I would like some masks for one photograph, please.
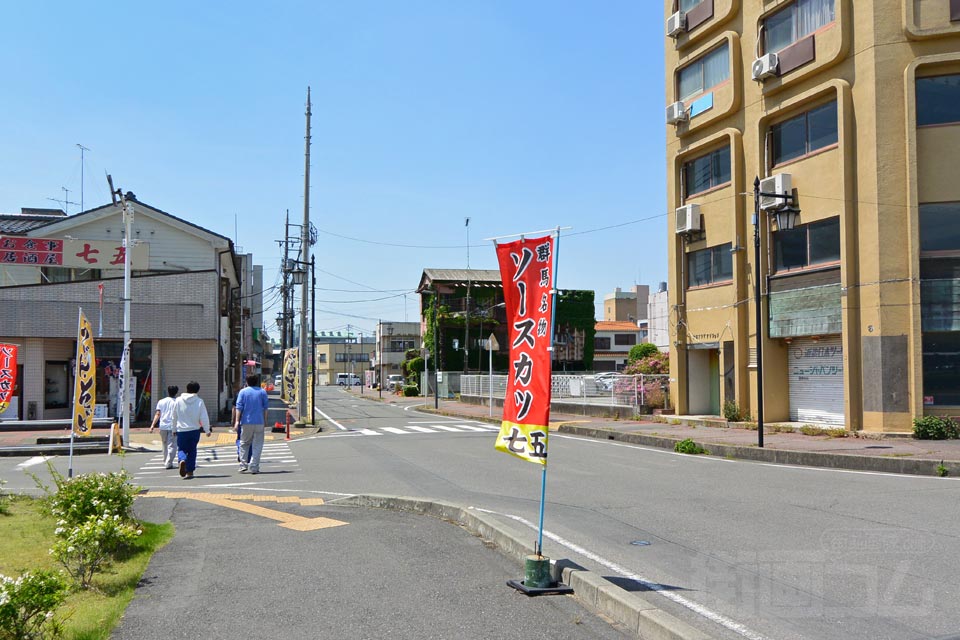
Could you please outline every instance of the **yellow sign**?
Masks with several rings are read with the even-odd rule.
[[[92,432],[96,392],[95,385],[95,357],[93,337],[91,326],[81,310],[79,316],[75,379],[73,421],[73,433],[78,436],[89,436]]]
[[[547,461],[547,453],[548,427],[515,423],[504,420],[501,425],[495,446],[496,450],[511,454],[526,461],[545,465]]]

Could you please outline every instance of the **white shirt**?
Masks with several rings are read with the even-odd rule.
[[[159,430],[171,430],[173,423],[173,409],[176,399],[168,396],[160,400],[157,404],[156,411],[160,413],[159,422]]]

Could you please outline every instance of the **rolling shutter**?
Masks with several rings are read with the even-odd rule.
[[[796,422],[806,422],[840,426],[844,426],[843,363],[843,354],[841,336],[825,336],[816,341],[811,338],[796,338],[789,347],[788,366],[790,420]]]

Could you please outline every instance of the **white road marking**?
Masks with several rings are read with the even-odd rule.
[[[410,434],[411,433],[398,428],[390,427],[385,427],[381,430],[391,433],[402,435]]]
[[[471,431],[479,432],[496,431],[500,430],[495,428],[489,427],[480,427],[471,425],[463,424],[454,425]]]
[[[24,468],[45,462],[52,458],[47,456],[36,456],[28,459],[23,462],[15,466],[19,469]]]
[[[432,427],[443,430],[453,432],[463,432],[463,430],[457,427],[435,424],[432,425]]]
[[[377,431],[370,429],[365,428],[359,430],[359,433],[361,433],[365,435],[382,435]]]
[[[348,429],[342,425],[326,414],[318,408],[314,408],[315,412],[319,414],[324,418],[335,426],[342,431],[347,431]]]
[[[429,433],[436,433],[436,430],[425,427],[413,425],[407,425],[407,428],[411,429],[418,432]]]
[[[766,640],[766,637],[733,620],[702,605],[672,591],[660,584],[646,579],[613,562],[608,560],[553,533],[544,530],[542,534],[557,543],[598,563],[622,576],[639,583],[646,588],[750,640]],[[536,531],[539,529],[537,525],[519,516],[501,513],[476,507],[468,507],[472,510],[508,518],[520,523]]]

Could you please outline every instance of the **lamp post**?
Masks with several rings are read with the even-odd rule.
[[[754,182],[754,215],[753,219],[754,229],[754,284],[757,352],[757,406],[758,448],[764,448],[764,414],[763,373],[763,317],[761,305],[760,228],[760,197],[774,198],[785,201],[785,205],[775,209],[772,215],[776,220],[778,230],[789,230],[793,228],[800,210],[794,206],[794,197],[792,193],[788,194],[766,193],[760,191],[760,179],[757,175]]]

